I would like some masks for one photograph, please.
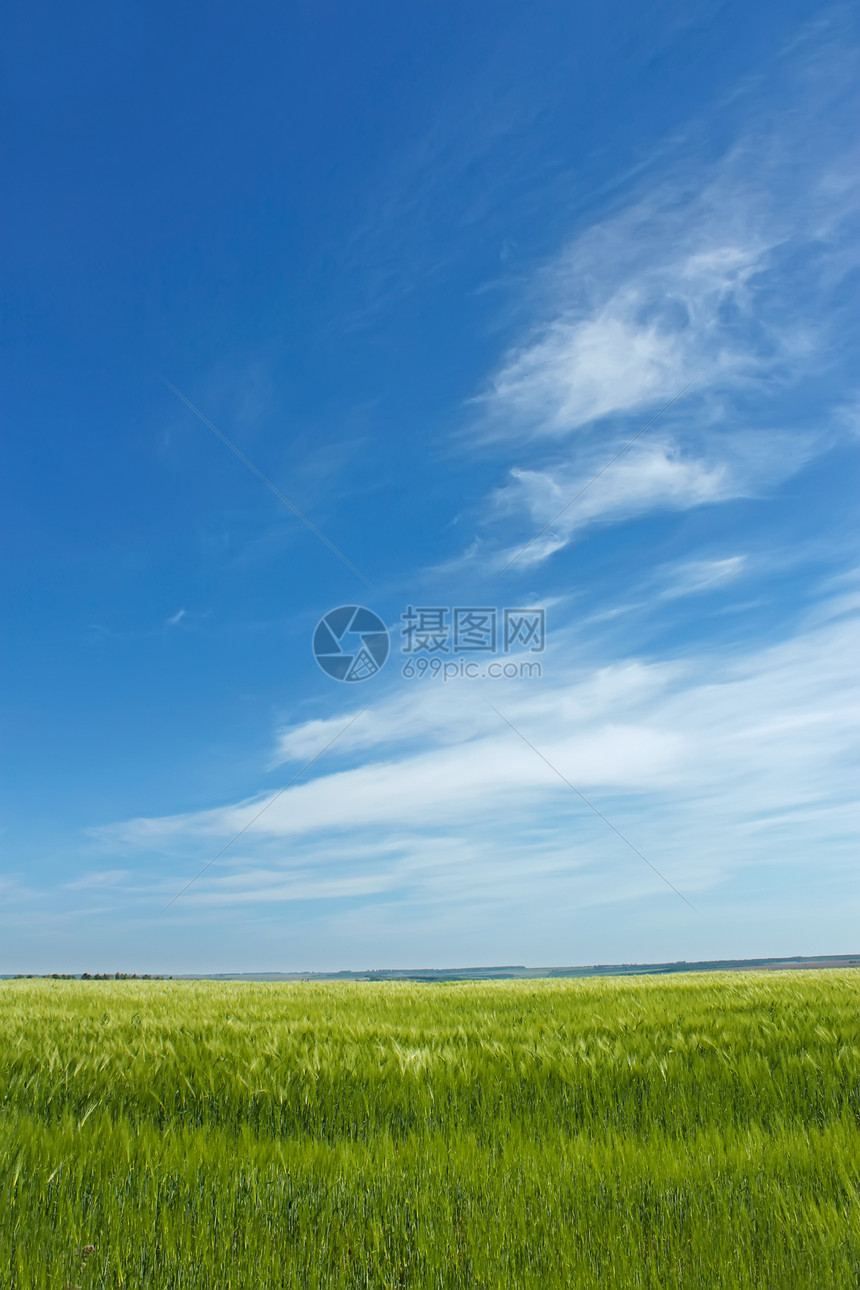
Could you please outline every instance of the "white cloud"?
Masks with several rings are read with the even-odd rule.
[[[679,661],[627,659],[607,667],[569,666],[574,640],[558,641],[541,682],[482,687],[472,683],[392,691],[376,705],[359,743],[356,722],[348,769],[333,769],[287,791],[206,877],[182,898],[188,910],[207,903],[377,898],[396,901],[413,916],[467,897],[484,910],[499,901],[562,900],[596,903],[637,895],[677,900],[482,701],[485,695],[696,904],[708,902],[725,882],[755,883],[759,870],[778,868],[786,882],[814,856],[835,882],[853,861],[860,829],[849,807],[856,793],[854,769],[859,750],[860,686],[855,661],[860,651],[860,615],[820,623],[815,617],[780,645],[729,653],[701,653]],[[173,855],[171,872],[147,879],[146,890],[174,894],[184,873],[249,822],[265,799],[260,797],[204,812],[129,822],[99,831],[101,842],[113,852]],[[316,752],[350,715],[345,712],[330,723],[309,722],[281,733],[279,755]]]
[[[473,553],[501,568],[533,535],[523,523],[544,526],[584,488],[581,498],[516,561],[525,570],[565,547],[585,525],[764,494],[852,428],[857,418],[850,403],[829,413],[815,390],[816,419],[799,415],[797,393],[806,379],[821,377],[845,348],[834,291],[852,268],[853,225],[860,211],[860,182],[838,126],[852,92],[845,83],[836,90],[804,64],[794,71],[805,112],[775,117],[765,132],[748,123],[746,137],[708,168],[677,165],[622,210],[589,226],[538,275],[532,294],[533,321],[510,348],[474,402],[473,432],[481,448],[519,457],[483,511],[484,537]],[[613,459],[691,381],[691,385],[630,450]],[[497,537],[502,517],[509,528],[519,517],[522,536],[512,542]]]
[[[674,566],[671,570],[667,570],[668,583],[659,594],[664,599],[673,599],[705,591],[718,589],[733,581],[742,575],[747,565],[747,557],[742,554],[718,559],[704,559],[685,562]]]
[[[615,523],[658,510],[683,510],[745,497],[754,497],[796,471],[816,451],[816,440],[812,435],[738,432],[712,436],[710,443],[698,453],[664,437],[635,445],[602,474],[598,474],[606,460],[592,454],[572,465],[563,462],[538,469],[512,468],[508,482],[492,499],[497,514],[527,513],[538,530],[537,539],[496,552],[493,563],[498,568],[514,560],[524,568],[538,564],[568,544],[574,534],[598,522]]]
[[[576,299],[507,356],[482,399],[490,433],[563,436],[610,415],[635,411],[674,398],[689,381],[696,380],[699,390],[730,375],[750,374],[758,365],[757,357],[744,347],[725,316],[730,309],[749,308],[747,283],[754,271],[764,267],[764,251],[759,247],[712,246],[672,256],[657,267],[635,266],[629,279],[616,286],[598,280],[604,274],[613,277],[611,265],[592,262],[594,238],[586,238],[557,265],[556,294],[568,288]],[[663,214],[670,227],[650,229],[651,245],[642,248],[644,253],[666,257],[664,238],[672,236],[674,220]],[[641,241],[637,220],[647,223],[652,213],[637,212],[629,218],[628,237]],[[583,300],[582,283],[592,283]],[[699,236],[707,243],[708,232],[700,229]]]
[[[541,470],[512,469],[509,483],[496,496],[497,505],[507,510],[527,509],[535,523],[555,518],[552,540],[544,543],[544,554],[549,553],[565,542],[561,534],[569,534],[601,518],[625,518],[659,506],[667,509],[684,508],[724,499],[742,492],[747,483],[734,476],[727,461],[710,462],[685,456],[666,441],[634,448],[614,465],[598,485],[588,486],[594,475],[590,466],[585,470],[563,466]],[[558,515],[579,494],[576,504]]]

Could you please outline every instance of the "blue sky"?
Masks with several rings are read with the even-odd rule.
[[[860,628],[858,312],[857,11],[813,4],[629,4],[140,5],[113,3],[7,9],[0,98],[5,124],[4,286],[0,860],[0,971],[247,971],[502,963],[559,964],[856,951],[859,907],[857,803]],[[542,675],[495,679],[404,678],[399,622],[406,606],[546,608]],[[378,676],[340,685],[317,668],[310,642],[319,617],[338,605],[365,604],[392,627],[392,654]],[[362,572],[364,583],[164,384],[172,383]],[[660,877],[560,778],[567,779],[660,873]],[[177,900],[173,899],[240,830],[246,830]]]

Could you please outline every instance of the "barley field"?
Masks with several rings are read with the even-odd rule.
[[[442,985],[23,981],[0,982],[0,1285],[20,1290],[31,1287],[223,1288],[316,1287],[779,1287],[790,1289],[860,1286],[860,977],[845,971]]]

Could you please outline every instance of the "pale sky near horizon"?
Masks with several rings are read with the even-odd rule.
[[[0,702],[0,972],[190,972],[323,970],[517,963],[546,965],[857,952],[860,623],[858,309],[860,37],[855,9],[839,5],[441,3],[172,5],[101,2],[8,8],[0,87],[5,141],[2,565],[4,613]],[[333,680],[314,661],[311,638],[322,615],[342,605],[367,606],[390,628],[390,653],[380,672],[356,683]],[[498,610],[497,655],[454,642],[454,609]],[[446,611],[436,652],[403,653],[402,616],[411,606]],[[545,649],[503,648],[503,610],[545,610]],[[459,663],[491,660],[539,663],[541,675],[468,678]],[[169,387],[190,401],[311,524],[310,528]],[[452,664],[451,679],[403,672],[420,657]]]

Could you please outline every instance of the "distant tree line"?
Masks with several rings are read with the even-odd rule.
[[[172,976],[166,976],[161,974],[113,973],[98,973],[92,974],[85,972],[81,974],[58,973],[46,974],[16,974],[15,979],[90,980],[173,980]]]

